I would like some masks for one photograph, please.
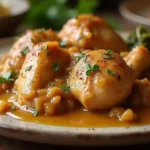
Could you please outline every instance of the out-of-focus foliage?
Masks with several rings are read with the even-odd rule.
[[[137,26],[135,31],[132,32],[129,36],[127,40],[127,45],[128,43],[129,50],[133,50],[131,49],[138,45],[142,45],[148,48],[149,52],[150,50],[150,31],[147,30],[144,26],[140,25],[138,26]]]
[[[61,29],[63,24],[66,23],[67,20],[78,15],[78,14],[85,13],[94,13],[94,11],[99,4],[100,4],[101,0],[79,0],[75,7],[72,7],[68,5],[67,0],[29,0],[30,4],[31,4],[31,8],[29,12],[25,21],[25,24],[31,27],[32,28],[42,28],[40,27],[49,28],[53,28],[51,29],[57,30]]]

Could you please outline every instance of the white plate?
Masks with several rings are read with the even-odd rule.
[[[77,145],[82,146],[80,145],[93,146],[110,146],[115,145],[113,146],[136,144],[141,144],[145,143],[150,142],[150,125],[134,127],[119,127],[113,128],[115,127],[105,128],[81,128],[67,127],[53,126],[34,123],[17,120],[14,119],[4,115],[2,116],[1,114],[0,119],[0,135],[1,135],[22,140],[38,142],[39,143],[44,143],[60,145]],[[0,41],[0,53],[3,53],[8,50],[11,45],[12,42],[10,38],[10,40],[5,39],[2,41]]]

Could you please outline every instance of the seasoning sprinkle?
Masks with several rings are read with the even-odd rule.
[[[121,79],[120,75],[117,76],[119,82]]]
[[[46,56],[49,56],[50,55],[50,51],[46,53]]]

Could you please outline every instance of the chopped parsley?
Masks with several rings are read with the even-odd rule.
[[[66,84],[62,86],[61,85],[61,90],[68,92],[70,92],[70,86]]]
[[[65,47],[67,45],[67,41],[66,40],[62,40],[64,41],[59,42],[59,46],[61,47]]]
[[[27,66],[25,70],[26,71],[30,71],[32,67],[32,65],[28,66]]]
[[[112,50],[107,50],[103,53],[102,58],[105,59],[110,59],[114,58],[114,54]]]
[[[60,67],[58,63],[54,63],[53,68],[54,71],[58,71]]]
[[[117,73],[115,72],[114,72],[109,69],[106,70],[109,75],[113,76]]]
[[[86,60],[86,56],[85,53],[81,53],[80,55],[76,57],[77,59],[76,63],[77,61],[78,63],[80,59],[85,58]]]
[[[48,50],[48,45],[47,45],[43,47],[42,46],[42,50]]]
[[[43,41],[41,39],[37,39],[38,44],[39,43]]]
[[[38,112],[35,108],[33,115],[35,118],[38,114]]]
[[[89,76],[92,72],[97,71],[98,71],[100,67],[98,67],[100,66],[96,64],[91,67],[89,63],[87,63],[86,66],[86,75]]]
[[[14,71],[10,71],[8,72],[7,72],[1,76],[0,77],[0,83],[8,82],[12,82],[15,81],[15,80],[17,77],[16,73],[12,72]]]
[[[77,40],[81,40],[82,39],[82,35],[80,35]]]
[[[23,49],[20,53],[24,56],[30,51],[28,47],[27,47]]]
[[[31,37],[31,42],[35,43],[34,42],[34,39],[32,38]]]
[[[13,110],[15,110],[16,108],[13,104],[11,108]]]

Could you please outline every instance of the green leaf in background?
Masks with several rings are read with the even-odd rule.
[[[79,0],[77,4],[74,8],[68,5],[67,4],[67,0],[43,0],[39,1],[35,0],[29,0],[29,1],[31,5],[31,9],[29,12],[25,21],[25,24],[31,27],[32,28],[40,28],[42,27],[47,28],[51,28],[55,30],[59,30],[62,28],[63,24],[65,24],[67,20],[78,15],[78,14],[85,13],[94,13],[95,8],[96,8],[100,1],[101,0]]]

